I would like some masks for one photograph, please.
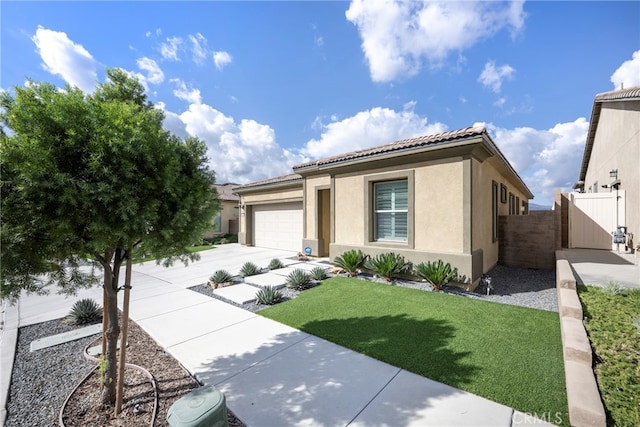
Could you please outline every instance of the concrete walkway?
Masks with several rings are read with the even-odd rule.
[[[619,253],[615,251],[591,249],[563,249],[562,251],[573,268],[578,284],[603,286],[611,282],[617,283],[624,287],[636,289],[640,289],[640,257],[631,254]]]
[[[132,283],[131,304],[131,317],[163,347],[190,371],[201,383],[217,387],[226,394],[228,407],[248,426],[281,426],[298,425],[321,426],[483,426],[549,425],[508,407],[411,373],[239,308],[184,288],[206,282],[213,271],[223,268],[235,274],[247,259],[264,267],[274,256],[283,259],[296,255],[289,252],[226,245],[202,254],[202,260],[187,267],[179,265],[167,269],[149,263],[135,266]],[[10,366],[5,365],[5,353],[13,358],[17,327],[63,317],[80,296],[70,299],[51,294],[47,297],[30,296],[22,298],[18,307],[8,307],[4,313],[6,319],[1,341],[3,386]],[[83,291],[83,296],[101,300],[101,289]],[[1,402],[5,409],[8,381]],[[294,261],[291,266],[310,268]]]

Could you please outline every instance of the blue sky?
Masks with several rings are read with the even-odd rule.
[[[208,142],[210,161],[219,182],[245,183],[291,172],[292,164],[416,136],[483,124],[533,192],[537,204],[550,205],[555,188],[569,189],[577,181],[594,95],[621,87],[640,86],[640,2],[475,2],[355,1],[325,2],[1,2],[1,89],[24,85],[27,78],[63,86],[68,82],[90,93],[105,76],[105,67],[119,67],[142,79],[150,100],[166,112],[165,127],[182,136],[193,134]]]

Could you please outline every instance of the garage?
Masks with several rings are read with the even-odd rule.
[[[277,203],[258,205],[253,205],[253,221],[254,237],[253,242],[255,247],[261,247],[294,251],[298,252],[301,251],[303,236],[303,209],[302,202],[291,202],[289,203]]]

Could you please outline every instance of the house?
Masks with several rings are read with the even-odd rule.
[[[239,197],[233,190],[233,188],[239,185],[235,183],[227,183],[223,184],[215,185],[221,204],[221,209],[212,221],[212,230],[206,234],[205,238],[210,238],[230,234],[237,234],[239,226]]]
[[[309,252],[313,255],[335,257],[350,249],[360,249],[370,255],[393,251],[414,263],[443,259],[477,283],[482,275],[496,265],[498,258],[498,215],[528,214],[528,200],[534,196],[505,158],[484,128],[466,128],[460,130],[403,140],[372,148],[352,152],[294,166],[292,174],[252,183],[235,188],[241,199],[241,211],[239,241],[243,244]]]
[[[634,240],[636,245],[640,237],[640,86],[595,95],[579,178],[574,188],[585,194],[576,197],[593,198],[591,202],[600,205],[606,203],[606,199],[612,200],[615,207],[611,209],[613,218],[607,222],[587,206],[581,210],[589,216],[587,224],[592,224],[595,230],[592,242],[583,243],[587,228],[581,229],[583,236],[575,236],[573,247],[611,248],[611,233],[619,225],[627,227],[628,237],[635,236]],[[574,216],[572,226],[575,230],[578,218]],[[603,201],[595,200],[602,197]],[[581,242],[575,242],[579,237]],[[598,240],[598,233],[602,238]]]

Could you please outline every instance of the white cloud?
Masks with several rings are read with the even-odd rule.
[[[485,65],[483,70],[478,79],[479,82],[496,93],[500,93],[502,84],[505,79],[512,79],[516,70],[508,65],[503,65],[496,67],[495,61],[488,61]]]
[[[416,2],[399,0],[383,1],[352,0],[350,6],[345,15],[357,27],[362,39],[362,49],[369,64],[372,81],[387,82],[417,74],[425,62],[434,67],[441,66],[451,52],[459,52],[472,46],[480,40],[488,37],[505,28],[510,29],[515,35],[523,28],[525,16],[522,1],[515,1],[506,6],[501,2],[443,1]]]
[[[206,104],[191,104],[188,110],[179,115],[180,123],[174,121],[175,117],[168,114],[164,125],[174,132],[174,127],[180,131],[182,125],[188,134],[197,136],[207,143],[210,163],[216,173],[217,181],[222,182],[228,181],[241,183],[245,183],[291,173],[291,167],[308,159],[283,148],[276,143],[275,132],[271,127],[259,123],[253,120],[243,119],[238,123],[232,118]]]
[[[158,84],[164,81],[164,73],[158,65],[156,61],[150,58],[146,57],[142,57],[137,60],[137,64],[138,68],[142,70],[147,72],[146,81],[153,84]]]
[[[171,37],[166,39],[166,42],[162,42],[160,45],[160,52],[163,58],[169,60],[177,61],[179,60],[178,56],[178,52],[179,48],[183,41],[180,37]]]
[[[506,104],[507,100],[505,97],[501,97],[495,101],[493,105],[497,107],[502,107]]]
[[[178,98],[186,101],[193,104],[201,104],[201,97],[200,90],[196,88],[188,89],[186,83],[180,79],[175,78],[169,80],[176,85],[176,89],[173,90],[173,94]]]
[[[625,88],[628,88],[636,86],[640,86],[640,49],[632,54],[632,59],[624,62],[612,75],[610,79],[613,84],[615,89],[619,89],[623,83]]]
[[[509,129],[502,128],[494,125],[481,123],[475,125],[486,126],[497,145],[536,197],[536,204],[551,204],[554,198],[554,193],[557,188],[568,192],[578,179],[589,123],[585,118],[579,118],[572,122],[560,123],[547,130],[540,130],[528,127]]]
[[[324,45],[324,41],[323,37],[320,36],[316,36],[314,40],[316,45],[316,46],[321,47]]]
[[[69,84],[77,87],[86,92],[91,92],[95,89],[97,82],[96,62],[92,56],[82,45],[74,43],[65,33],[47,29],[39,25],[35,34],[32,38],[37,47],[37,51],[43,61],[42,65],[45,70],[55,75],[59,75]]]
[[[197,64],[202,64],[206,59],[208,55],[207,39],[200,33],[196,33],[196,35],[189,35],[189,38],[192,43],[193,61]]]
[[[414,104],[407,103],[404,110],[399,112],[386,108],[376,107],[369,110],[360,112],[352,116],[339,121],[334,121],[326,125],[322,125],[323,132],[319,139],[313,139],[307,142],[302,152],[312,158],[325,157],[356,150],[363,149],[407,138],[423,135],[439,133],[447,130],[447,126],[441,123],[427,124],[427,119],[419,116],[412,109]],[[322,123],[314,122],[316,127]]]
[[[228,52],[224,51],[216,51],[213,56],[215,65],[218,70],[221,70],[226,66],[232,62],[232,57]]]

